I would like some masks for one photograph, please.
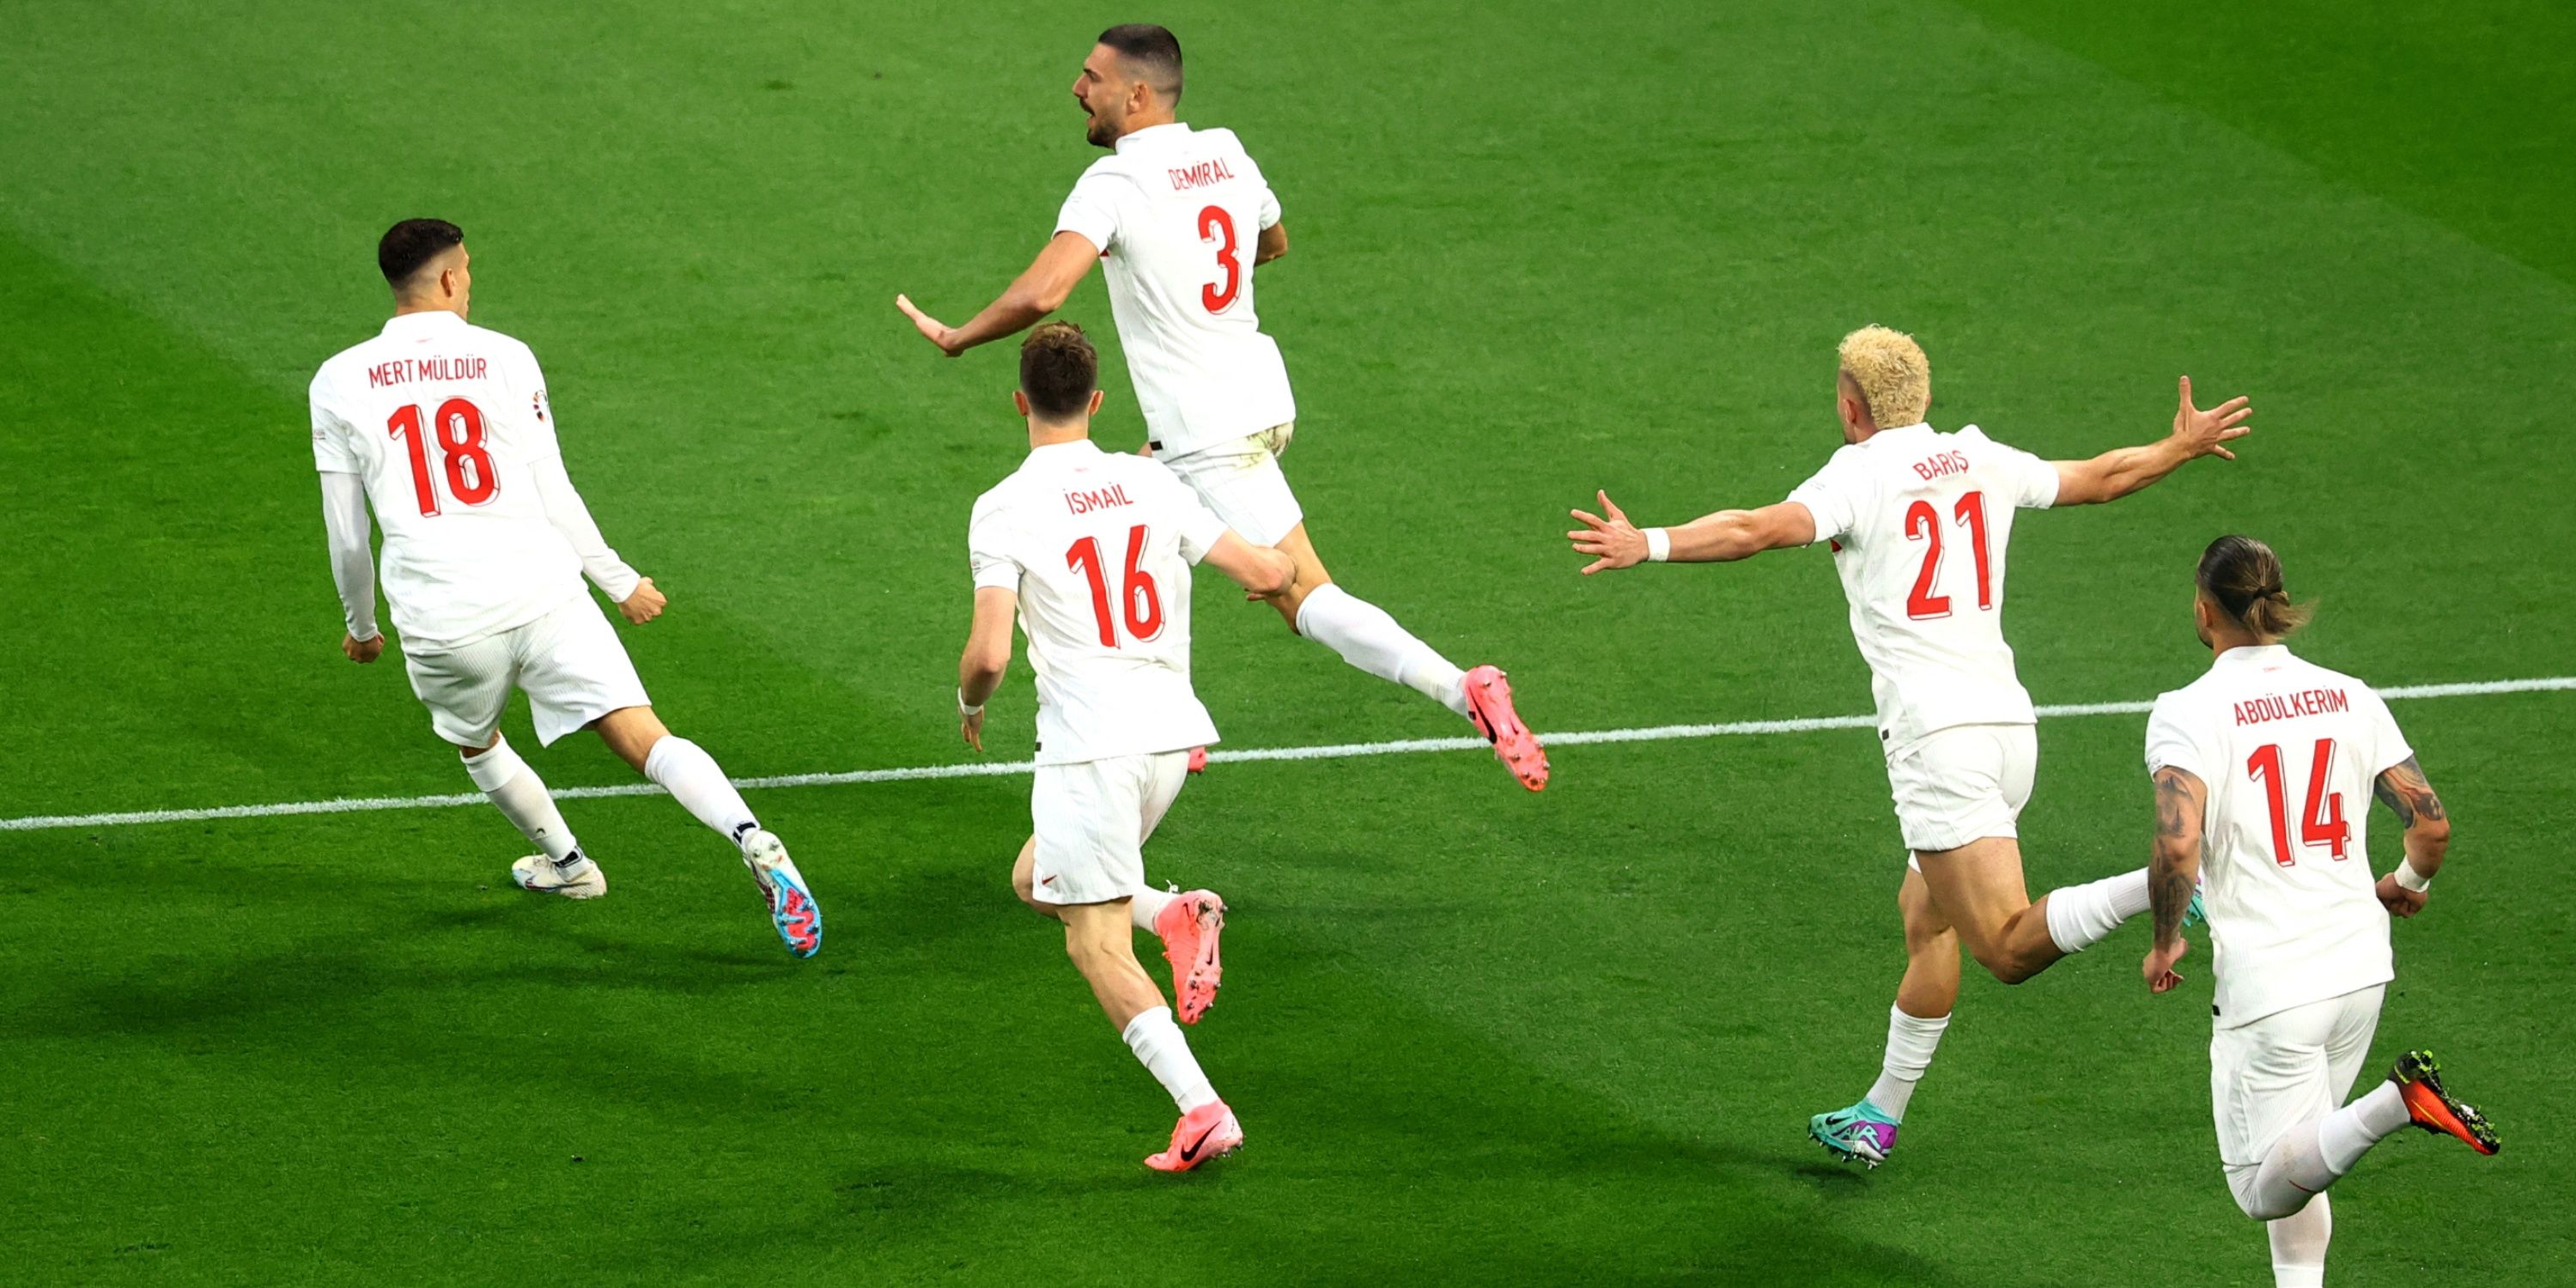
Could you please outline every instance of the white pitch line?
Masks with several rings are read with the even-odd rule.
[[[185,809],[0,818],[0,832],[467,806],[487,800],[480,792],[400,797],[374,797]],[[1548,746],[1565,746],[1784,734],[1875,727],[1874,716],[1855,715],[1550,733],[1544,736]],[[1034,761],[971,763],[740,778],[733,783],[744,790],[1019,775],[1033,772]],[[1488,744],[1478,736],[1212,751],[1212,763],[1304,760],[1485,749]],[[2576,690],[2576,676],[2389,687],[2377,690],[2383,698],[2394,700]],[[2153,708],[2150,701],[2037,706],[2040,718],[2146,713]],[[650,782],[554,789],[557,799],[584,799],[664,794],[662,788]]]

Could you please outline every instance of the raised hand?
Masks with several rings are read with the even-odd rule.
[[[2243,423],[2250,417],[2250,399],[2241,396],[2230,399],[2214,408],[2204,411],[2194,407],[2190,378],[2184,375],[2180,380],[2180,403],[2174,423],[2173,435],[2193,457],[2213,455],[2232,461],[2236,456],[2222,444],[2251,433],[2251,426]]]
[[[1580,570],[1585,576],[1607,569],[1621,569],[1631,567],[1645,560],[1648,552],[1645,536],[1610,499],[1604,490],[1596,493],[1600,505],[1607,514],[1607,519],[1579,509],[1569,511],[1571,516],[1586,525],[1585,529],[1568,531],[1575,553],[1595,557],[1593,562]]]
[[[944,354],[953,357],[964,351],[954,343],[955,330],[925,313],[912,303],[906,294],[898,294],[896,305],[912,322],[925,338],[941,349]]]

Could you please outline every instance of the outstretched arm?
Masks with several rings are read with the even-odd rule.
[[[1288,238],[1283,225],[1275,223],[1261,230],[1256,241],[1254,260],[1256,266],[1267,264],[1285,255],[1289,248]]]
[[[2177,986],[2182,978],[2171,969],[2188,948],[2180,929],[2195,891],[2201,864],[2203,822],[2207,800],[2206,786],[2195,774],[2169,766],[2154,773],[2157,819],[2149,881],[2154,937],[2141,969],[2152,991],[2160,994]]]
[[[1016,591],[989,586],[976,589],[969,639],[960,658],[958,694],[961,734],[966,742],[977,751],[982,751],[980,737],[984,705],[998,688],[1006,672],[1011,657],[1012,625],[1016,610]]]
[[[359,663],[372,662],[384,646],[375,615],[375,580],[368,513],[363,481],[356,474],[328,471],[320,474],[326,532],[335,587],[344,610],[344,654]]]
[[[1100,248],[1080,233],[1065,231],[1056,233],[1032,263],[1003,293],[962,327],[951,328],[917,308],[906,295],[897,295],[897,306],[927,338],[949,356],[957,356],[970,348],[1023,331],[1062,305],[1100,256]]]
[[[539,499],[549,523],[569,542],[590,581],[619,606],[620,612],[630,623],[641,624],[657,616],[668,601],[649,579],[640,576],[609,547],[558,456],[535,461],[530,468]]]
[[[1294,580],[1295,563],[1292,557],[1272,547],[1257,546],[1229,530],[1208,550],[1204,560],[1256,597],[1269,598],[1285,592]]]
[[[1813,543],[1816,531],[1813,515],[1804,504],[1783,502],[1751,510],[1723,510],[1668,529],[1638,529],[1603,491],[1596,493],[1607,518],[1577,509],[1569,513],[1587,527],[1567,533],[1575,552],[1595,559],[1580,571],[1587,575],[1607,569],[1629,568],[1643,561],[1722,562],[1741,560],[1763,551]]]
[[[2233,461],[2235,455],[2222,444],[2253,432],[2244,422],[2250,417],[2250,400],[2240,395],[2204,412],[2193,405],[2190,379],[2186,376],[2180,379],[2180,404],[2171,434],[2161,442],[2111,451],[2087,460],[2052,462],[2060,478],[2056,506],[2102,503],[2122,498],[2155,483],[2189,461],[2208,454]]]
[[[2393,916],[2411,917],[2425,906],[2429,884],[2445,860],[2451,827],[2445,808],[2413,756],[2382,773],[2375,781],[2374,794],[2396,814],[2404,828],[2404,859],[2399,867],[2378,880],[2377,895]]]

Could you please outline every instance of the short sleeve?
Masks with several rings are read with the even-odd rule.
[[[2145,756],[2148,773],[2154,774],[2170,768],[2189,772],[2206,783],[2211,781],[2203,756],[2192,734],[2190,723],[2185,717],[2186,704],[2178,692],[2159,696],[2151,712],[2146,734]]]
[[[2415,754],[2396,723],[2385,702],[2377,693],[2365,690],[2363,700],[2367,705],[2374,736],[2369,772],[2374,781],[2380,774],[2413,758]]]
[[[364,466],[349,445],[346,421],[332,408],[330,386],[325,376],[317,375],[310,389],[310,410],[313,453],[317,472],[363,474]]]
[[[1819,471],[1792,491],[1785,500],[1800,504],[1810,511],[1815,529],[1813,543],[1839,539],[1848,535],[1856,525],[1861,502],[1856,474],[1845,451],[1838,451]]]
[[[1178,535],[1182,555],[1193,566],[1199,564],[1213,547],[1231,531],[1223,520],[1186,488],[1182,488],[1181,520]]]
[[[1075,232],[1086,238],[1104,255],[1114,248],[1117,223],[1117,203],[1119,179],[1096,167],[1082,176],[1061,208],[1055,229],[1056,233]]]
[[[2029,452],[1997,443],[1996,457],[2012,487],[2015,505],[2021,508],[2051,508],[2057,498],[2061,479],[2053,464]]]
[[[1274,190],[1265,183],[1262,187],[1257,226],[1263,231],[1280,224],[1282,218],[1281,206]]]
[[[1022,569],[1010,551],[1008,517],[988,497],[977,504],[969,527],[970,568],[976,589],[994,588],[1018,591]]]

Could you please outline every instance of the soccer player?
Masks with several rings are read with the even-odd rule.
[[[371,506],[384,535],[382,576],[411,682],[438,736],[457,747],[470,778],[541,852],[516,861],[511,876],[522,889],[582,900],[605,894],[605,874],[577,842],[540,778],[497,730],[503,707],[514,686],[528,694],[539,740],[549,745],[574,729],[595,728],[608,747],[738,848],[789,951],[804,958],[820,949],[821,916],[798,869],[704,749],[664,728],[615,632],[581,586],[584,573],[636,625],[658,616],[668,599],[609,549],[565,471],[541,371],[526,344],[467,322],[472,275],[461,229],[440,219],[397,222],[381,239],[377,261],[394,295],[394,315],[378,335],[339,353],[322,366],[310,386],[311,425],[334,578],[344,610],[343,654],[363,665],[381,656],[367,515]]]
[[[2148,909],[2147,872],[2142,869],[2028,899],[2015,826],[2036,774],[2035,714],[2001,630],[2007,551],[2016,509],[2108,502],[2147,487],[2196,457],[2233,455],[2223,444],[2250,432],[2243,397],[2206,412],[2193,407],[2188,378],[2169,437],[2082,461],[2050,462],[1993,441],[1973,425],[1947,433],[1925,423],[1931,400],[1928,358],[1911,336],[1873,325],[1840,342],[1837,405],[1845,445],[1784,501],[1757,509],[1721,511],[1673,528],[1636,528],[1603,492],[1604,517],[1573,510],[1583,529],[1568,533],[1589,574],[1651,561],[1735,561],[1772,549],[1829,542],[1848,602],[1851,631],[1872,673],[1878,727],[1908,862],[1898,898],[1909,962],[1891,1011],[1882,1074],[1859,1103],[1811,1118],[1810,1135],[1838,1157],[1877,1166],[1890,1155],[1916,1083],[1927,1069],[1957,999],[1961,947],[2004,983],[2019,983]]]
[[[1295,575],[1290,557],[1237,536],[1159,461],[1101,451],[1088,436],[1099,402],[1096,353],[1077,326],[1049,322],[1023,342],[1016,409],[1024,417],[1031,451],[1017,471],[976,500],[969,535],[974,594],[971,632],[960,662],[958,700],[963,738],[980,752],[984,708],[1008,668],[1014,614],[1026,636],[1039,696],[1032,835],[1017,855],[1013,887],[1032,908],[1063,923],[1067,952],[1128,1046],[1173,1098],[1182,1115],[1165,1150],[1144,1160],[1157,1171],[1183,1172],[1240,1147],[1244,1135],[1232,1111],[1215,1093],[1161,994],[1132,952],[1134,930],[1153,930],[1163,939],[1183,1020],[1195,1023],[1218,987],[1223,901],[1210,891],[1164,894],[1146,885],[1141,849],[1181,789],[1195,748],[1216,741],[1216,730],[1190,685],[1190,567],[1204,560],[1256,595],[1276,593]]]
[[[1303,513],[1277,462],[1292,437],[1296,410],[1279,348],[1260,328],[1254,304],[1255,268],[1288,252],[1278,199],[1230,129],[1196,130],[1176,118],[1183,87],[1181,49],[1172,33],[1158,25],[1126,24],[1103,31],[1071,88],[1087,117],[1087,141],[1112,153],[1087,168],[1060,211],[1052,239],[1006,292],[961,327],[950,328],[898,295],[897,304],[927,338],[949,356],[1020,331],[1059,308],[1096,262],[1105,263],[1113,314],[1149,433],[1147,452],[1168,465],[1231,529],[1258,545],[1276,546],[1295,559],[1298,577],[1285,591],[1266,597],[1294,633],[1323,643],[1361,671],[1413,688],[1470,720],[1525,788],[1541,790],[1549,774],[1544,750],[1516,713],[1504,672],[1487,664],[1463,672],[1379,608],[1334,585],[1305,529]]]
[[[2149,721],[2145,752],[2158,806],[2151,879],[2155,939],[2141,967],[2152,992],[2170,991],[2187,945],[2179,930],[2196,881],[2204,881],[2216,975],[2210,1081],[2220,1154],[2229,1185],[2244,1213],[2267,1224],[2278,1288],[2321,1286],[2332,1221],[2327,1189],[2379,1141],[2408,1125],[2457,1137],[2483,1155],[2497,1152],[2498,1137],[2479,1112],[2446,1093],[2430,1051],[2407,1051],[2384,1082],[2340,1109],[2370,1045],[2393,968],[2388,918],[2420,913],[2448,848],[2451,821],[2382,699],[2361,681],[2295,657],[2281,642],[2311,616],[2288,599],[2278,556],[2260,540],[2229,534],[2208,546],[2196,569],[2195,629],[2215,661],[2198,681],[2158,698]],[[2374,883],[2367,858],[2365,790],[2374,791],[2404,825],[2403,859]]]

